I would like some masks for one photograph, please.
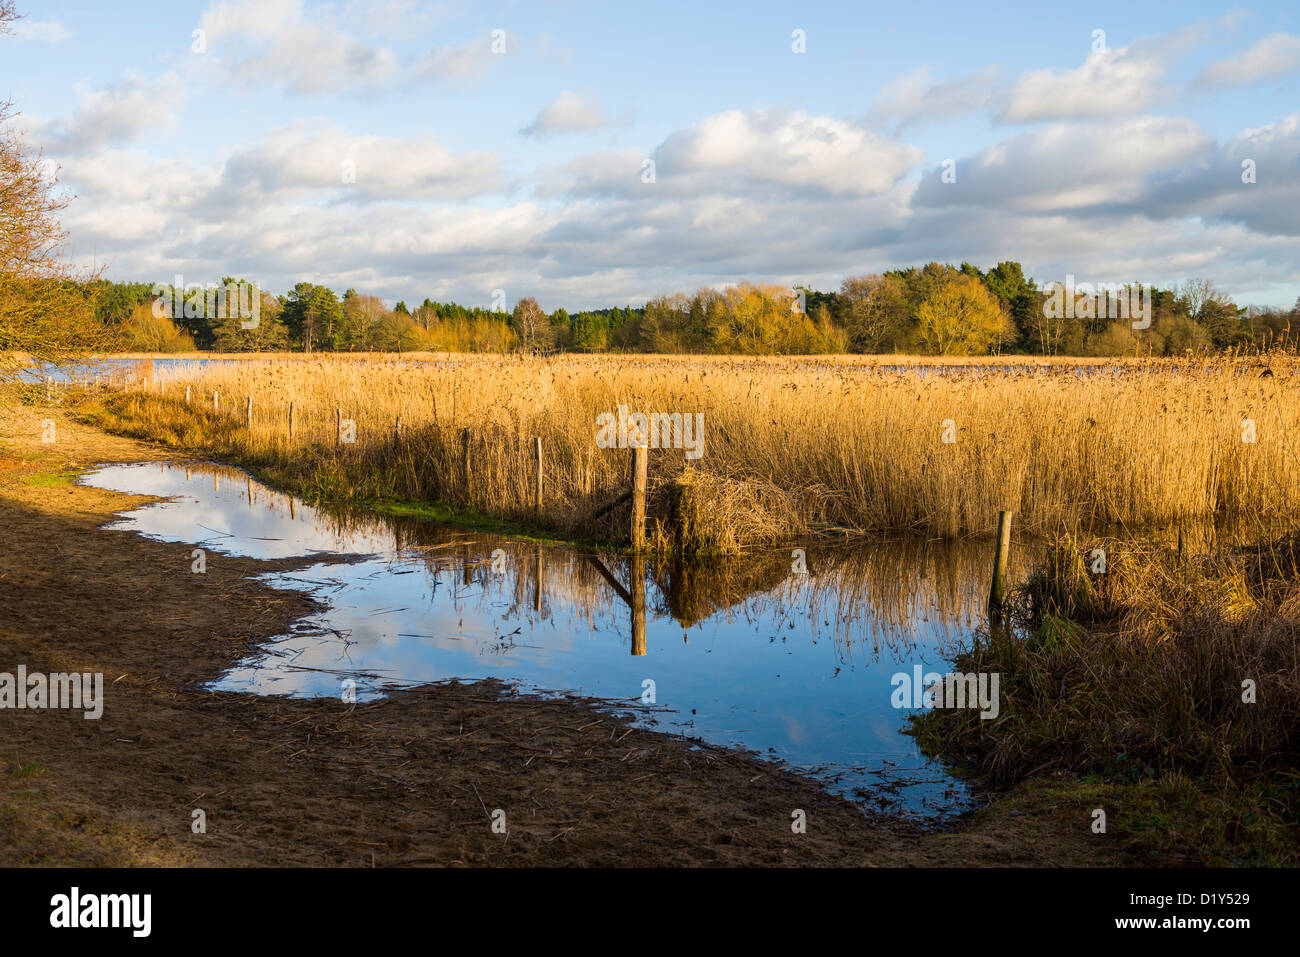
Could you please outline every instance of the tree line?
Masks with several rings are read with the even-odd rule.
[[[1300,300],[1292,310],[1238,306],[1209,280],[1196,278],[1169,290],[1126,284],[1120,289],[1133,290],[1134,314],[1118,313],[1082,284],[1062,309],[1063,284],[1037,285],[1016,261],[1003,261],[985,271],[973,265],[929,264],[846,278],[835,292],[749,283],[655,297],[643,305],[545,313],[533,297],[520,299],[510,311],[426,299],[413,309],[401,300],[390,309],[382,299],[347,289],[340,298],[330,287],[302,281],[280,296],[261,293],[258,322],[244,322],[230,310],[214,309],[212,296],[201,291],[167,290],[167,308],[158,309],[157,285],[89,280],[83,289],[104,329],[116,331],[122,348],[133,351],[476,352],[544,351],[751,354],[903,353],[953,356],[1003,354],[1095,356],[1178,355],[1224,350],[1293,350],[1300,325]],[[238,282],[226,276],[221,287]]]

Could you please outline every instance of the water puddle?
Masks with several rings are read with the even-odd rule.
[[[923,816],[956,813],[972,804],[968,787],[922,755],[902,729],[908,711],[892,707],[893,674],[947,670],[948,658],[978,627],[987,595],[990,551],[988,544],[906,541],[845,548],[808,549],[802,575],[788,548],[711,568],[656,568],[619,555],[596,555],[428,523],[313,508],[224,466],[149,463],[105,466],[82,480],[95,487],[168,498],[125,513],[114,525],[155,539],[193,543],[214,563],[224,554],[266,559],[343,555],[353,560],[311,562],[297,571],[266,573],[268,584],[310,592],[327,606],[222,675],[213,687],[256,694],[340,697],[346,680],[354,682],[358,701],[382,696],[388,689],[451,680],[500,679],[528,692],[575,693],[607,700],[641,724],[727,746],[740,745],[817,776],[839,794],[869,788],[872,806]]]

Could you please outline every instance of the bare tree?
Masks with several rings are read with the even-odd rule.
[[[1199,319],[1209,304],[1225,304],[1230,303],[1228,297],[1216,288],[1212,280],[1205,278],[1194,278],[1186,281],[1179,287],[1178,298],[1185,304],[1189,316],[1193,319]]]
[[[0,0],[0,35],[11,34],[14,32],[11,24],[15,21],[22,18],[22,15],[17,13],[13,0]]]
[[[512,316],[512,322],[524,346],[529,349],[536,349],[549,345],[550,337],[549,321],[534,297],[529,297],[518,301]]]
[[[873,274],[846,278],[841,284],[840,297],[842,319],[854,348],[866,352],[875,352],[887,348],[895,348],[907,325],[910,312],[903,283],[896,277]]]
[[[21,134],[11,125],[16,115],[11,102],[0,102],[0,379],[10,378],[29,363],[62,364],[77,360],[86,352],[105,348],[111,338],[94,318],[94,302],[85,282],[96,277],[73,269],[62,258],[67,236],[57,218],[70,199],[57,191],[57,176],[48,173],[39,153],[26,150]],[[0,0],[0,34],[13,33],[11,25],[18,18],[12,0]]]

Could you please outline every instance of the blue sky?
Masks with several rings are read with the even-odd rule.
[[[500,288],[510,301],[535,294],[546,309],[623,303],[745,279],[835,288],[844,277],[933,259],[982,264],[1018,258],[1038,280],[1173,281],[1208,275],[1241,303],[1289,305],[1300,295],[1300,20],[1293,4],[1099,3],[1049,11],[1040,4],[629,4],[259,0],[115,4],[22,0],[19,36],[0,38],[0,91],[14,98],[30,141],[42,148],[76,198],[65,215],[74,257],[108,263],[111,278],[200,282],[240,274],[277,293],[301,278],[409,302],[431,297],[485,305]],[[1254,164],[1255,183],[1242,182],[1242,163]]]

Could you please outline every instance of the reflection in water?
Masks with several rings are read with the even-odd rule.
[[[967,788],[925,758],[901,731],[906,713],[891,706],[891,675],[915,668],[946,671],[946,659],[982,622],[990,559],[988,543],[943,543],[909,540],[869,546],[806,548],[806,574],[786,549],[708,567],[654,563],[531,543],[421,521],[385,519],[365,510],[322,510],[268,489],[235,470],[209,465],[150,464],[104,467],[84,480],[93,486],[173,498],[126,513],[117,525],[157,539],[194,543],[213,552],[269,559],[326,554],[352,557],[263,576],[272,586],[307,590],[327,606],[219,678],[216,687],[262,694],[340,696],[345,678],[355,681],[359,699],[378,697],[390,688],[456,679],[500,678],[530,692],[574,692],[607,700],[639,722],[720,744],[744,746],[818,775],[841,794],[868,786],[872,798],[911,811],[950,811],[969,805]]]

